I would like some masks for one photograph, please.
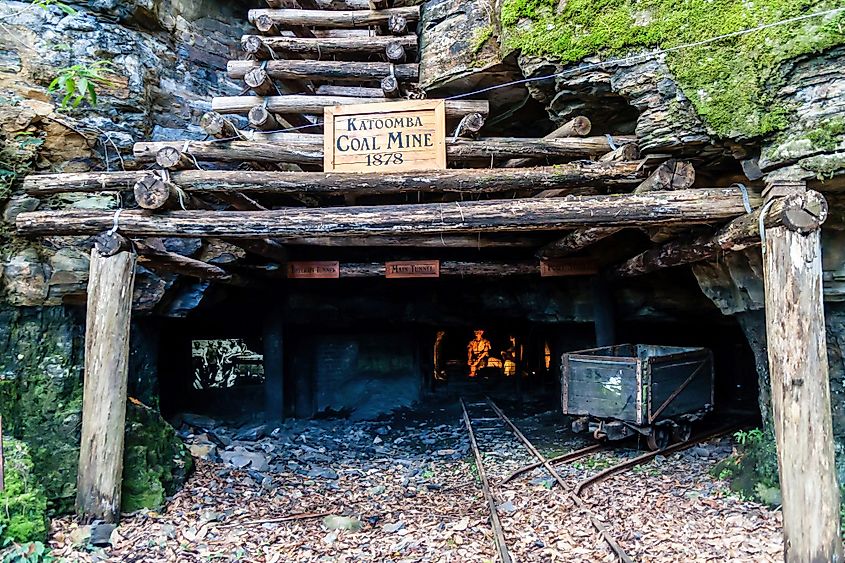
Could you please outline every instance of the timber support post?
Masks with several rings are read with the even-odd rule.
[[[120,514],[125,421],[127,392],[130,323],[136,259],[134,253],[120,251],[111,256],[104,256],[95,248],[91,254],[89,273],[85,341],[85,364],[81,442],[77,483],[76,511],[82,521],[102,520],[116,523]]]
[[[771,382],[774,433],[776,438],[780,481],[782,495],[785,562],[827,562],[843,560],[843,547],[839,532],[840,504],[835,470],[822,281],[820,224],[826,212],[819,217],[797,215],[784,217],[783,223],[764,231],[764,267],[767,349]],[[767,192],[783,196],[778,184],[770,183]],[[790,186],[800,194],[801,186]]]
[[[275,303],[267,310],[263,328],[263,356],[265,380],[265,412],[267,422],[273,422],[284,420],[285,416],[284,348],[283,335],[283,308],[281,303]]]

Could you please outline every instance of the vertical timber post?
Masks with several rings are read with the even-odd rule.
[[[270,422],[281,421],[285,416],[283,333],[283,306],[278,300],[271,306],[266,314],[263,330],[263,355],[265,382],[265,408],[266,420]]]
[[[606,278],[602,275],[599,275],[594,278],[593,291],[593,306],[596,347],[601,347],[610,346],[616,344],[615,310],[610,287]]]
[[[795,220],[764,230],[764,269],[767,349],[771,382],[773,417],[783,504],[785,562],[827,562],[843,560],[843,548],[839,533],[839,492],[835,471],[822,281],[821,249],[819,223],[802,229],[802,223],[813,224],[798,215]],[[783,196],[783,185],[770,184],[768,192]],[[792,186],[793,192],[803,189]]]
[[[111,256],[104,256],[95,248],[91,254],[89,271],[85,341],[85,364],[81,442],[77,483],[76,507],[78,515],[82,521],[101,520],[114,523],[119,519],[120,511],[128,369],[130,323],[136,258],[131,252],[121,251]]]

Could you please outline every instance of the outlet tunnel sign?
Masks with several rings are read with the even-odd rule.
[[[329,172],[392,172],[446,169],[445,117],[445,102],[441,100],[410,100],[406,101],[326,107],[324,114],[324,171]]]

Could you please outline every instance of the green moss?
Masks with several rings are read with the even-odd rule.
[[[574,63],[588,56],[617,57],[640,52],[648,48],[669,48],[813,12],[841,6],[836,0],[762,0],[755,2],[730,0],[564,0],[505,0],[500,13],[504,48],[521,50],[525,54],[550,56],[564,63]],[[780,82],[783,63],[805,54],[815,53],[845,42],[845,16],[845,12],[824,18],[815,18],[669,53],[665,60],[698,113],[717,135],[725,137],[751,137],[764,135],[783,129],[788,123],[789,109],[776,104],[772,93]]]
[[[4,539],[21,542],[45,540],[47,532],[47,500],[44,492],[33,471],[33,463],[25,444],[12,438],[5,438],[4,446],[5,464],[5,489],[0,495],[0,536]]]
[[[127,409],[127,426],[124,455],[124,475],[121,507],[124,512],[132,512],[143,508],[158,509],[164,504],[165,496],[173,494],[184,481],[192,466],[192,458],[172,427],[164,421],[156,410],[130,399]]]
[[[808,132],[805,136],[811,143],[813,147],[817,149],[830,151],[836,149],[839,144],[843,141],[843,135],[845,135],[845,119],[838,117],[824,122],[817,128]]]
[[[780,492],[777,459],[777,452],[774,437],[770,430],[755,429],[748,431],[741,431],[734,434],[737,441],[736,453],[715,465],[711,472],[715,476],[729,481],[731,489],[742,497],[756,500],[771,505],[780,505]]]
[[[478,53],[489,39],[493,36],[494,30],[493,25],[489,25],[475,30],[470,47],[470,52],[474,55]]]

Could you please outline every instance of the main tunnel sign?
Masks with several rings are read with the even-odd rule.
[[[390,172],[446,169],[445,117],[445,102],[441,100],[410,100],[406,101],[326,107],[324,111],[324,171],[329,172]]]

